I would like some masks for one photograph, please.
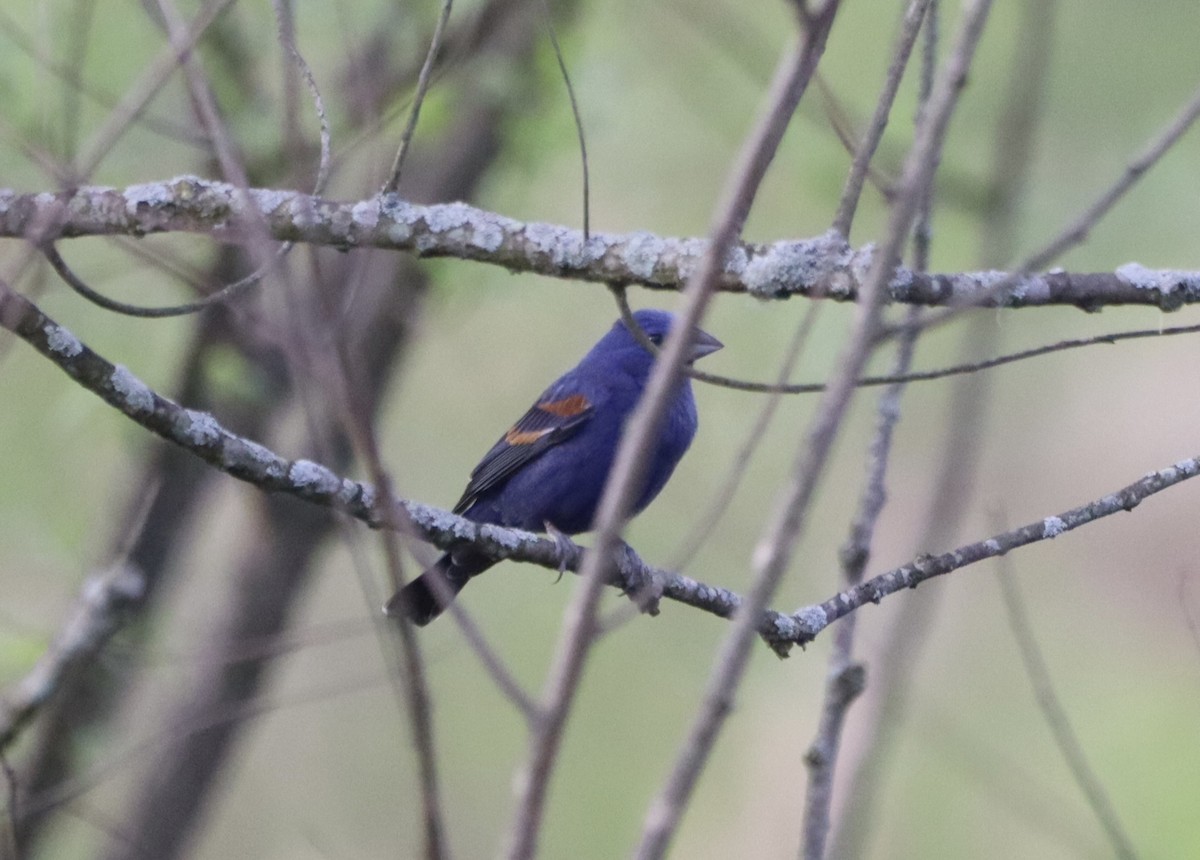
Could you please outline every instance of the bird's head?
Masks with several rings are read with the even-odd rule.
[[[653,364],[654,356],[642,346],[622,320],[618,320],[593,350],[594,354],[603,354],[616,359],[630,371],[639,375],[646,375]],[[662,347],[677,320],[673,313],[656,309],[644,309],[634,312],[633,317],[648,339],[656,346]],[[722,348],[723,344],[713,336],[698,328],[693,328],[687,348],[685,361],[689,364]]]

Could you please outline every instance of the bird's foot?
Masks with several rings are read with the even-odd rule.
[[[555,543],[558,556],[558,577],[555,582],[559,582],[564,574],[570,567],[570,563],[577,553],[578,548],[568,535],[557,529],[549,520],[543,522],[546,533]]]
[[[627,542],[621,540],[615,556],[614,562],[623,583],[623,593],[633,601],[642,613],[654,616],[659,615],[659,605],[663,592],[663,582],[640,557]]]

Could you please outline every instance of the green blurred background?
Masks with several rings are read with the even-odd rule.
[[[1200,857],[1200,641],[1189,625],[1200,619],[1200,485],[1190,481],[1125,514],[1014,554],[1011,560],[1064,707],[1134,842],[1146,857]],[[1053,744],[1019,660],[992,570],[982,564],[862,610],[858,630],[869,677],[906,601],[928,601],[923,644],[897,658],[916,669],[865,857],[1103,857],[1111,852]],[[1023,524],[1103,495],[1200,449],[1196,338],[1176,338],[1066,353],[994,371],[978,473],[962,527],[945,545],[918,546],[945,445],[948,383],[924,383],[907,392],[871,573],[990,534],[997,518]],[[329,548],[264,712],[253,718],[190,857],[415,857],[419,844],[413,755],[345,547]],[[793,31],[787,3],[587,3],[561,33],[588,135],[594,229],[701,235],[775,61]],[[475,460],[531,399],[605,330],[617,312],[604,288],[448,261],[429,264],[437,280],[381,422],[387,464],[403,496],[452,506]],[[158,442],[80,389],[22,344],[0,341],[0,453],[0,685],[19,679],[46,645],[88,571],[106,561],[137,464]],[[1190,0],[1062,0],[1016,247],[1034,250],[1092,200],[1200,83],[1200,6]],[[657,619],[639,618],[603,640],[591,660],[553,783],[541,853],[547,857],[606,858],[627,854],[692,716],[728,623],[672,604]],[[795,857],[804,789],[803,755],[816,729],[830,637],[782,662],[760,647],[671,855],[675,857]],[[165,705],[205,647],[210,615],[232,587],[224,561],[253,538],[255,491],[228,479],[205,502],[206,516],[146,648],[109,657],[143,669],[113,728],[88,740],[102,778],[57,823],[42,855],[71,858],[95,854],[159,751]],[[514,767],[526,754],[526,730],[450,622],[424,630],[452,845],[460,857],[491,856],[509,825]],[[933,228],[933,269],[955,271],[979,267],[984,197],[1022,4],[998,2],[949,137]],[[1151,267],[1200,268],[1200,136],[1181,142],[1061,266],[1101,272],[1133,259]],[[522,219],[579,224],[579,163],[571,117],[548,45],[539,53],[540,98],[508,127],[509,149],[473,203]],[[753,241],[817,235],[828,227],[849,159],[810,91],[762,191],[745,235]],[[761,402],[753,395],[699,385],[700,435],[666,491],[629,529],[628,539],[649,561],[667,561],[727,469]],[[507,563],[472,585],[463,599],[521,682],[539,691],[575,581]],[[815,402],[789,397],[761,446],[737,498],[687,573],[741,592],[750,583],[750,560]],[[824,600],[837,588],[837,552],[859,492],[875,397],[858,397],[776,608]],[[63,118],[62,85],[0,33],[0,186],[32,191],[57,188],[20,143],[54,140]],[[106,314],[49,281],[40,305],[94,348],[166,391],[193,322],[133,320]],[[902,3],[847,0],[820,68],[852,119],[870,115]],[[296,3],[298,41],[322,85],[336,71],[342,43],[396,25],[392,48],[419,54],[435,8],[369,3]],[[704,326],[727,344],[708,369],[742,378],[771,379],[806,303],[719,296]],[[987,314],[1005,351],[1087,334],[1196,322],[1197,312],[1033,310]],[[135,4],[99,4],[84,72],[99,87],[120,94],[162,45],[162,35]],[[93,179],[117,187],[203,169],[192,149],[163,144],[142,130],[121,142]],[[179,298],[98,239],[62,243],[97,288],[125,299],[159,305]],[[52,55],[63,57],[72,2],[0,2],[0,8]],[[398,119],[338,175],[329,196],[356,200],[375,192],[400,130]],[[277,75],[263,81],[259,105],[226,105],[238,140],[249,152],[277,143]],[[822,380],[839,352],[849,311],[827,307],[801,361],[800,379]],[[915,96],[910,74],[877,165],[894,176],[909,136]],[[230,21],[260,31],[265,68],[280,64],[269,5],[240,3]],[[856,765],[874,700],[870,687],[847,724],[842,778]],[[950,328],[920,341],[918,368],[956,361],[958,332]],[[878,239],[885,215],[878,193],[868,188],[853,241]],[[212,252],[207,239],[175,236],[145,239],[202,263]],[[154,104],[161,113],[186,121],[189,103],[177,77]],[[434,90],[417,135],[438,129],[445,110]],[[635,305],[675,307],[677,296],[633,291]],[[105,113],[84,100],[76,118],[84,135]],[[23,251],[11,240],[0,245],[0,268]],[[344,107],[331,104],[335,150]],[[206,55],[222,98],[220,65]],[[250,384],[230,367],[228,385]],[[948,34],[958,10],[943,9]]]

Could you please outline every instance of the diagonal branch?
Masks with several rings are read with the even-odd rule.
[[[336,509],[375,528],[383,527],[372,486],[340,476],[309,460],[288,460],[262,445],[230,432],[208,413],[185,408],[153,391],[125,368],[107,361],[0,281],[0,326],[23,339],[84,387],[145,428],[192,453],[224,473],[269,492],[279,492],[313,504]],[[756,623],[756,630],[781,657],[794,645],[806,645],[832,623],[866,605],[964,567],[1061,534],[1122,511],[1131,511],[1147,498],[1200,474],[1199,454],[1150,473],[1122,489],[1076,507],[936,556],[923,556],[826,599],[788,614],[766,609]],[[468,545],[494,559],[522,561],[553,570],[580,571],[582,548],[518,530],[477,524],[443,510],[409,500],[396,499],[403,527],[415,536],[444,550]],[[745,599],[731,590],[702,583],[685,575],[649,566],[633,552],[618,552],[606,584],[629,593],[652,581],[662,583],[662,596],[723,618],[733,618]]]

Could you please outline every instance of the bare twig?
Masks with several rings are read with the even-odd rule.
[[[872,159],[886,128],[892,107],[930,0],[911,0],[904,15],[885,81],[870,123],[855,151],[853,159],[831,228],[841,236],[848,237],[857,206]]]
[[[824,857],[831,826],[835,776],[840,754],[841,738],[849,708],[866,686],[866,666],[853,658],[858,616],[851,616],[837,628],[829,658],[823,703],[817,733],[805,757],[808,774],[801,831],[800,856],[806,860],[820,860]],[[890,384],[879,400],[875,433],[868,455],[868,472],[856,515],[840,555],[844,583],[851,586],[860,583],[868,561],[878,519],[886,501],[885,481],[904,384]],[[936,0],[931,0],[924,9],[924,38],[918,92],[917,128],[924,122],[936,73],[941,11]],[[913,234],[913,254],[915,271],[927,270],[930,250],[933,186],[932,178],[922,191]],[[918,329],[911,327],[900,341],[893,375],[903,375],[911,368]],[[911,51],[921,21],[905,18],[906,31],[897,52]],[[909,308],[908,322],[919,320],[921,308]]]
[[[402,686],[413,736],[413,746],[417,755],[422,804],[423,843],[425,860],[440,860],[450,855],[442,806],[430,693],[425,663],[414,626],[405,619],[398,627],[405,682]],[[400,525],[387,501],[392,497],[390,477],[384,469],[372,434],[373,443],[367,447],[369,463],[379,491],[378,509],[386,524],[380,535],[386,561],[393,580],[402,585],[404,578],[397,532]]]
[[[319,159],[313,187],[313,195],[319,195],[323,193],[329,178],[331,167],[331,131],[323,99],[310,66],[300,52],[295,42],[293,28],[290,24],[291,16],[282,4],[282,0],[271,0],[276,17],[278,36],[288,59],[295,67],[303,79],[312,99],[315,113],[319,124]],[[294,124],[295,120],[290,118],[289,124]]]
[[[864,388],[906,383],[933,381],[963,375],[969,375],[998,367],[1064,351],[1104,344],[1110,345],[1130,340],[1200,333],[1200,324],[1108,333],[1085,338],[1068,339],[987,359],[982,359],[930,370],[860,377],[853,385]],[[769,383],[737,379],[700,370],[688,365],[683,372],[698,382],[739,391],[755,393],[800,395],[824,392],[828,387],[827,383],[787,383],[781,380]],[[613,291],[621,314],[632,334],[644,348],[656,355],[660,350],[637,325],[623,287],[614,287]],[[920,319],[910,316],[908,322],[898,328],[911,334],[919,333]]]
[[[924,643],[930,638],[942,590],[936,589],[902,603],[872,671],[874,700],[858,738],[858,761],[842,794],[846,800],[831,843],[831,857],[852,857],[864,855],[877,817],[876,810],[884,779],[897,739],[904,730],[912,680],[919,666]],[[1030,150],[1034,139],[1053,42],[1056,5],[1052,0],[1026,0],[1021,5],[1022,20],[1010,69],[1005,106],[995,123],[991,188],[980,234],[982,264],[1001,266],[1011,258],[1023,194],[1029,180]],[[962,379],[954,386],[947,422],[948,434],[925,527],[916,548],[946,545],[957,533],[966,512],[977,469],[990,386],[986,379]],[[996,349],[998,327],[985,315],[971,319],[960,337],[962,355],[983,355]]]
[[[170,306],[153,308],[135,305],[110,299],[93,289],[69,268],[51,241],[43,245],[42,250],[56,272],[72,289],[97,306],[124,315],[145,318],[164,318],[191,314],[237,297],[263,280],[292,248],[294,243],[286,242],[256,271],[196,301]],[[311,95],[320,128],[320,153],[313,194],[321,194],[329,176],[331,135],[323,100],[310,68],[297,48],[285,23],[287,18],[279,0],[273,0],[280,38],[289,60],[297,67]],[[240,170],[232,160],[232,146],[226,142],[225,147],[228,169]],[[215,108],[208,99],[209,120],[216,122]],[[224,140],[228,136],[222,131],[211,136]]]
[[[96,306],[119,314],[138,318],[157,319],[190,315],[241,296],[249,289],[262,281],[291,249],[292,243],[285,243],[276,249],[275,256],[250,275],[228,284],[201,299],[171,306],[149,307],[122,302],[108,297],[91,287],[70,268],[58,251],[54,242],[42,245],[42,252],[53,269],[72,290]]]
[[[685,289],[686,302],[655,366],[645,391],[623,435],[596,516],[594,550],[586,556],[581,574],[584,583],[569,607],[556,658],[547,682],[543,705],[545,716],[534,735],[530,756],[519,783],[519,801],[507,855],[514,860],[523,860],[534,853],[550,774],[571,702],[578,686],[586,656],[597,630],[595,617],[605,573],[651,453],[650,448],[683,365],[686,346],[715,289],[722,260],[738,238],[761,183],[816,66],[837,7],[837,0],[832,1],[825,15],[801,46],[784,56],[768,94],[765,111],[743,145],[716,210],[711,241]]]
[[[886,238],[867,275],[848,346],[843,351],[836,374],[822,401],[797,458],[788,489],[754,556],[755,583],[726,638],[709,679],[704,698],[664,788],[654,802],[644,826],[639,858],[661,857],[712,748],[745,669],[758,616],[770,600],[788,564],[806,522],[807,510],[853,391],[853,380],[858,376],[871,351],[878,324],[884,285],[891,277],[940,153],[951,114],[990,6],[989,0],[978,0],[965,8],[962,28],[949,64],[938,79],[926,121],[921,124],[905,167]]]
[[[582,178],[582,226],[583,238],[585,242],[590,238],[590,176],[586,138],[581,115],[576,96],[552,19],[548,0],[541,1],[548,36],[568,95],[580,151]]]
[[[376,515],[382,525],[378,536],[392,584],[397,588],[405,582],[399,538],[403,525],[392,503],[392,479],[383,462],[378,436],[372,422],[371,398],[354,385],[344,338],[338,338],[336,347],[327,351],[313,350],[307,333],[315,328],[336,329],[336,318],[341,308],[323,294],[319,303],[320,320],[293,317],[294,333],[287,351],[297,376],[304,377],[306,368],[312,368],[318,380],[313,395],[305,398],[306,412],[315,437],[322,441],[325,449],[332,448],[319,429],[321,408],[332,402],[334,415],[338,416],[360,462],[365,464],[376,488]],[[397,625],[387,623],[377,610],[382,601],[348,518],[339,518],[339,529],[354,558],[368,612],[372,617],[384,660],[388,662],[393,689],[403,710],[407,713],[412,745],[417,761],[417,782],[421,795],[422,855],[428,860],[442,860],[450,855],[441,798],[441,788],[432,715],[432,701],[424,656],[413,626],[405,620]]]
[[[837,627],[830,657],[821,717],[816,736],[805,758],[809,776],[805,800],[800,855],[807,860],[818,860],[825,856],[825,847],[830,828],[834,780],[842,731],[848,709],[866,685],[866,668],[853,659],[855,615]],[[899,383],[888,387],[879,399],[875,435],[870,446],[868,473],[849,537],[840,554],[844,582],[850,586],[860,583],[869,558],[875,528],[886,500],[885,481],[904,385]],[[915,346],[915,336],[901,341],[895,362],[896,373],[902,374],[911,363]]]
[[[1100,824],[1116,856],[1125,860],[1134,860],[1138,855],[1101,781],[1088,762],[1086,754],[1059,699],[1019,591],[1011,561],[1002,557],[997,560],[996,578],[1002,592],[1008,623],[1021,655],[1021,660],[1032,687],[1037,705],[1072,776]]]
[[[782,399],[783,388],[798,361],[822,307],[821,303],[811,303],[807,309],[784,353],[775,387],[764,400],[752,426],[732,459],[723,481],[712,496],[707,508],[697,516],[668,566],[677,569],[686,568],[707,539],[711,537],[714,528],[730,504],[748,468],[751,459],[761,442]],[[631,313],[627,325],[632,318]]]
[[[663,857],[679,824],[686,802],[699,778],[702,767],[728,708],[728,703],[748,650],[750,632],[769,595],[758,588],[748,604],[742,608],[718,658],[717,668],[710,682],[704,701],[667,780],[648,810],[636,855],[641,860]],[[829,0],[815,17],[801,9],[806,22],[803,26],[800,44],[794,55],[792,76],[796,81],[797,95],[788,112],[794,111],[797,102],[816,70],[839,7],[837,0]]]
[[[1125,168],[1120,177],[1100,194],[1094,202],[1047,244],[1018,264],[1012,272],[1004,275],[985,288],[970,296],[964,296],[952,301],[947,309],[928,316],[920,325],[925,329],[938,327],[956,319],[964,312],[976,307],[987,306],[1010,291],[1023,289],[1028,273],[1048,264],[1071,248],[1083,242],[1094,227],[1124,196],[1182,137],[1200,117],[1200,87],[1196,88],[1188,101],[1169,124],[1157,134]],[[1149,289],[1158,289],[1153,282],[1162,275],[1134,262],[1118,269],[1116,275]],[[1168,276],[1162,284],[1170,291],[1173,276]],[[1200,286],[1200,276],[1194,284]]]
[[[433,67],[441,50],[444,31],[452,9],[453,0],[443,0],[441,8],[430,42],[429,48],[424,62],[419,73],[416,90],[410,107],[409,116],[402,134],[400,143],[387,180],[380,193],[394,193],[399,185],[402,170],[430,83]]]
[[[208,0],[197,14],[183,38],[163,50],[146,69],[138,81],[128,89],[120,101],[82,149],[77,163],[79,175],[84,178],[91,176],[127,129],[147,108],[150,103],[165,85],[185,54],[193,49],[211,24],[232,4],[233,0]]]

